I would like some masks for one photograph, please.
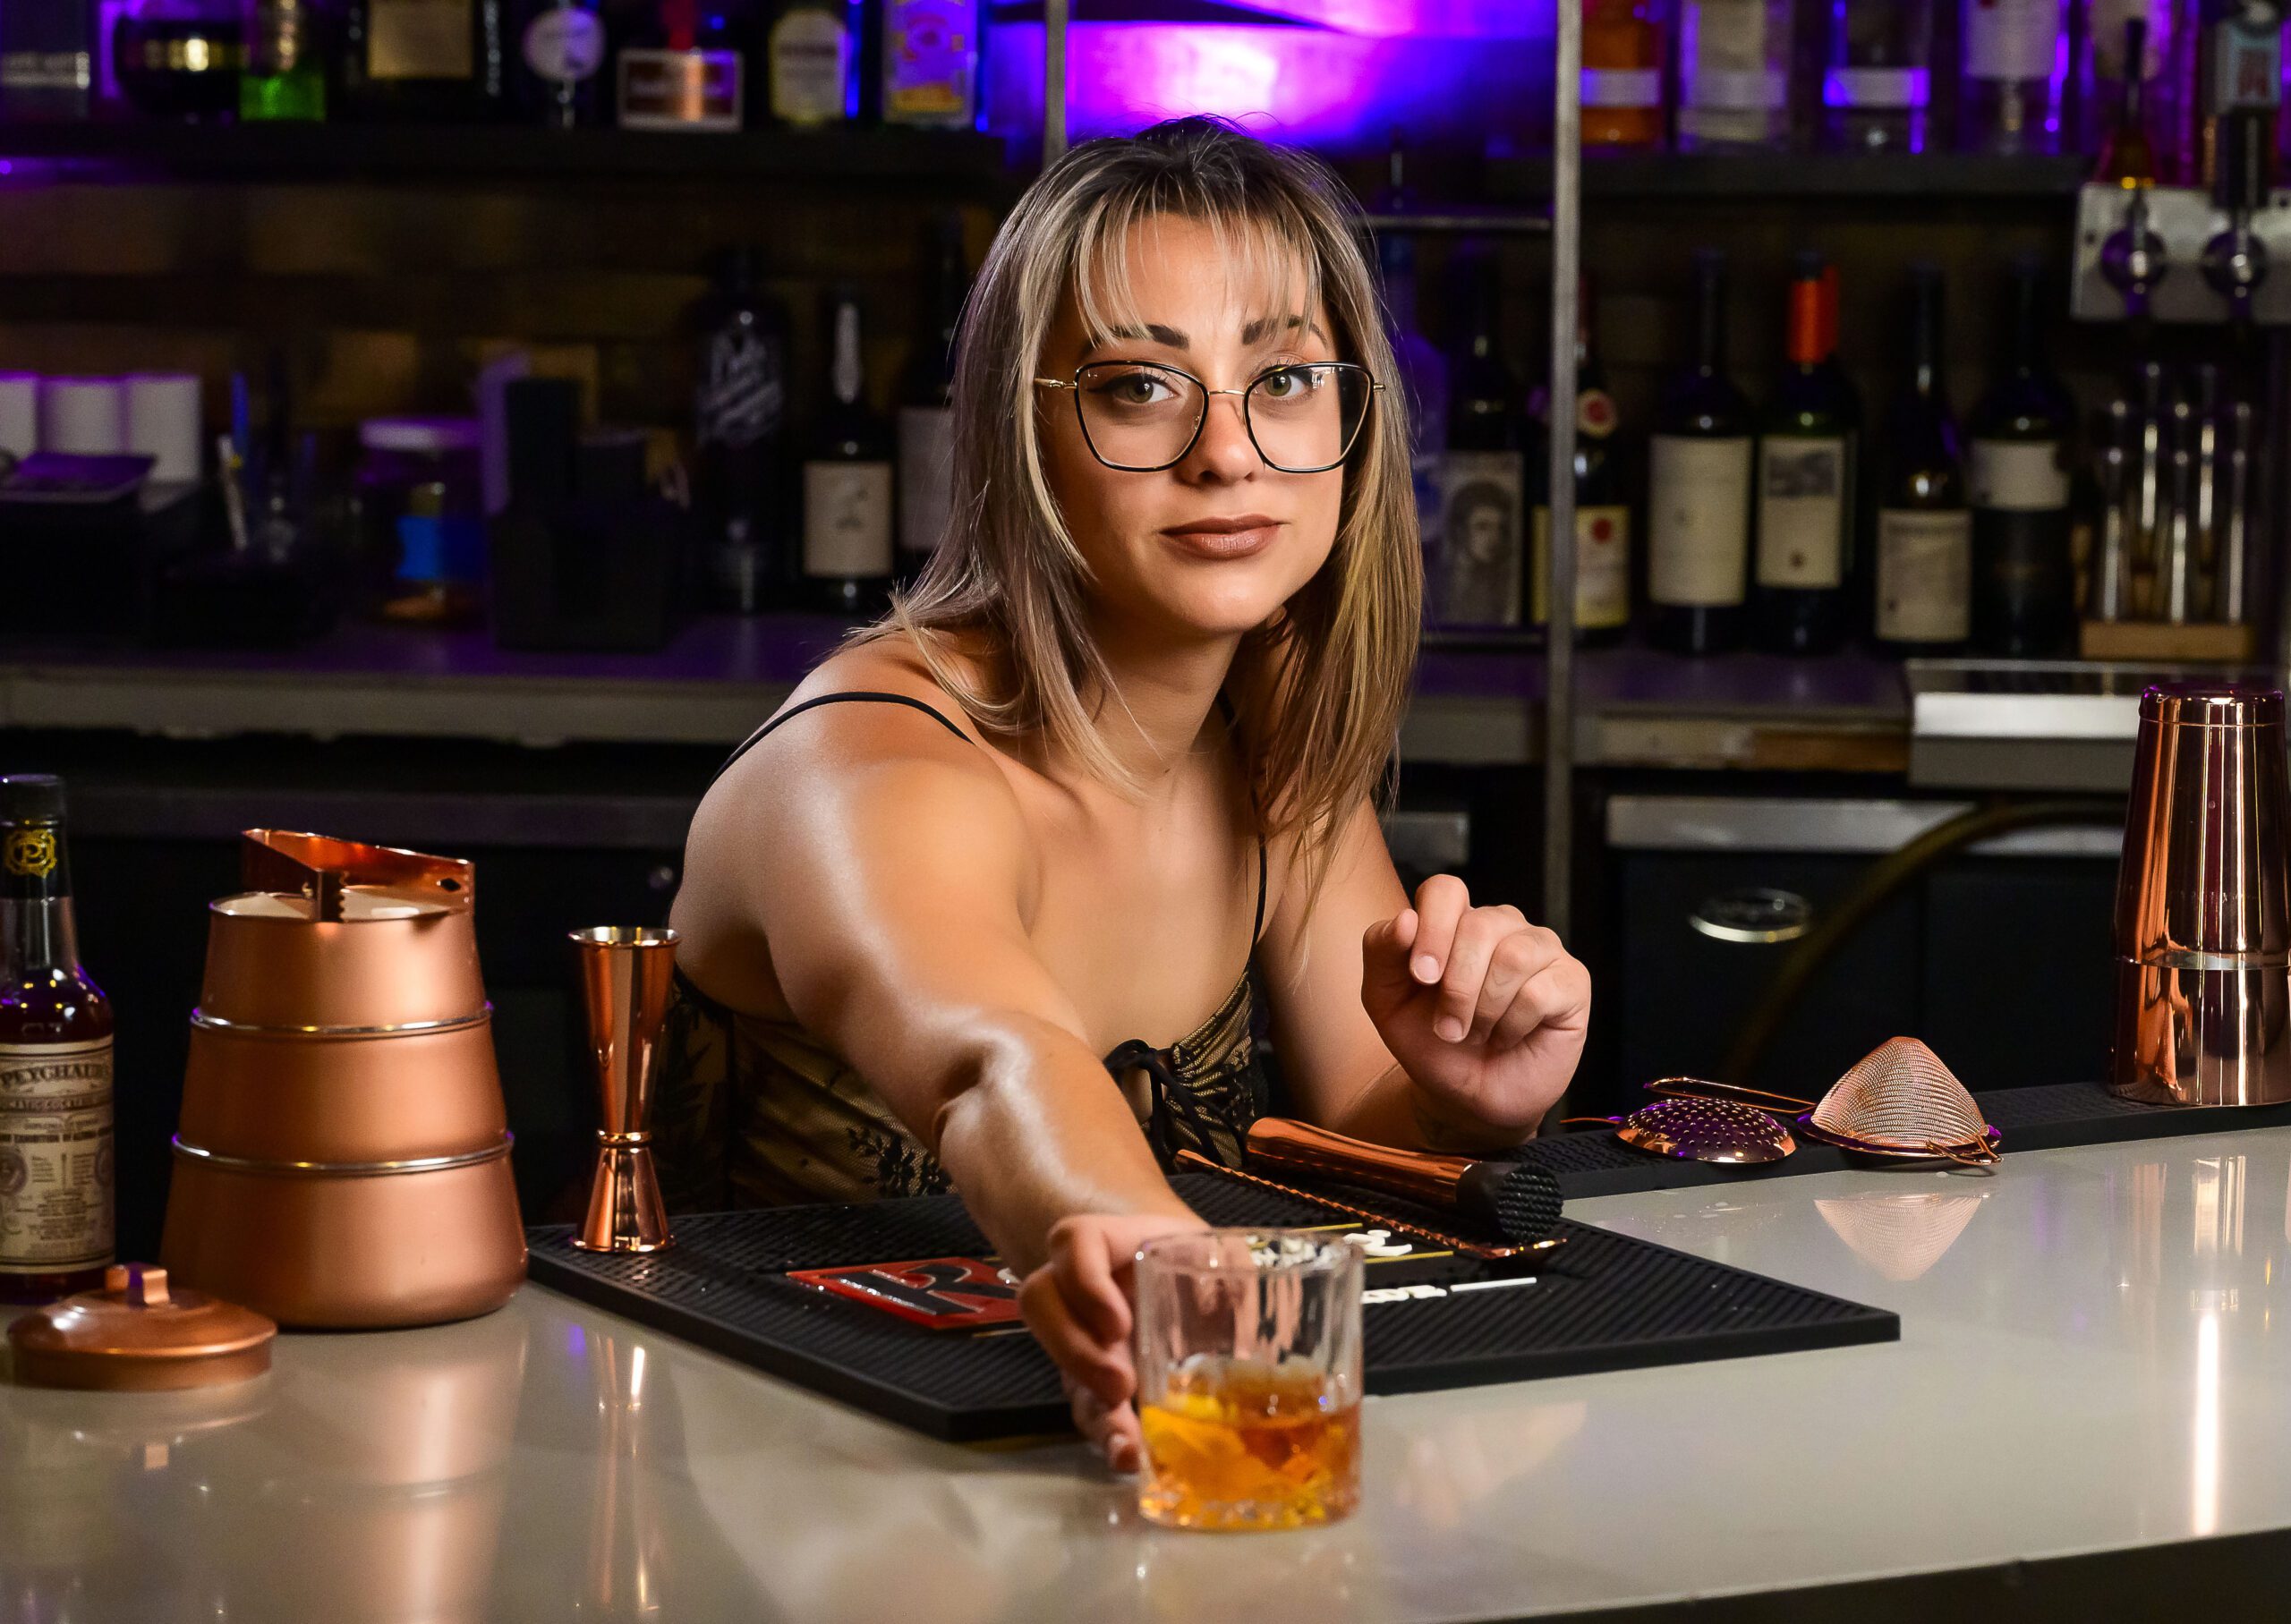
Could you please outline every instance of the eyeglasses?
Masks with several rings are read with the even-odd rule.
[[[1086,441],[1101,463],[1121,472],[1157,472],[1175,466],[1190,454],[1201,435],[1212,395],[1239,395],[1250,442],[1268,466],[1285,473],[1314,473],[1340,467],[1359,435],[1374,393],[1382,388],[1361,366],[1348,362],[1297,363],[1268,369],[1242,389],[1214,389],[1180,369],[1155,362],[1111,361],[1077,367],[1071,381],[1037,377],[1037,386],[1072,391]]]

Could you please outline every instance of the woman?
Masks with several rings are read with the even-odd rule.
[[[1578,1062],[1590,995],[1584,968],[1511,906],[1475,906],[1452,876],[1403,892],[1371,806],[1392,752],[1418,630],[1421,579],[1404,420],[1373,286],[1337,183],[1315,164],[1210,120],[1185,120],[1075,149],[1030,188],[998,235],[966,313],[955,390],[955,521],[913,592],[822,665],[720,776],[695,815],[674,917],[690,1008],[724,1015],[732,1082],[711,1092],[685,1076],[663,1090],[670,1165],[696,1143],[732,1143],[729,1194],[746,1200],[839,1199],[954,1186],[1023,1283],[1026,1319],[1065,1373],[1078,1424],[1119,1470],[1137,1464],[1126,1271],[1140,1243],[1201,1222],[1171,1191],[1163,1167],[1183,1147],[1234,1163],[1261,1085],[1250,1033],[1255,970],[1295,1114],[1350,1134],[1402,1145],[1495,1149],[1529,1137]]]

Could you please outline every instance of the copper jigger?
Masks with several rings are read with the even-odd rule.
[[[2120,1095],[2159,1103],[2226,1107],[2291,1101],[2291,880],[2285,844],[2291,839],[2291,774],[2287,774],[2284,695],[2275,689],[2217,683],[2153,686],[2143,696],[2114,926],[2116,985],[2110,1087]]]
[[[578,975],[600,1093],[599,1155],[587,1213],[573,1245],[590,1251],[647,1253],[668,1246],[672,1239],[652,1155],[649,1120],[656,1049],[669,1000],[677,933],[671,930],[635,927],[595,927],[569,933],[578,956]]]

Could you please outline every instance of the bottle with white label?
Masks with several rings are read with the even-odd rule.
[[[1793,20],[1793,0],[1684,0],[1680,24],[1680,103],[1677,120],[1677,143],[1682,151],[1786,146],[1791,135],[1789,90]]]
[[[954,347],[969,284],[961,216],[950,213],[934,221],[927,231],[924,296],[918,307],[923,319],[902,383],[898,414],[898,567],[901,579],[911,579],[933,557],[947,532],[953,511],[952,468]]]
[[[1597,646],[1620,642],[1631,616],[1631,514],[1611,442],[1620,418],[1608,391],[1593,339],[1596,306],[1591,279],[1585,275],[1579,285],[1577,351],[1578,395],[1571,424],[1563,420],[1546,423],[1546,433],[1571,433],[1575,446],[1571,463],[1574,495],[1574,638],[1579,644]],[[1529,578],[1531,622],[1547,626],[1551,518],[1547,497],[1550,462],[1547,453],[1537,455],[1532,480],[1539,494],[1533,515]]]
[[[2073,653],[2075,638],[2070,469],[2073,406],[2066,390],[2047,364],[2042,335],[2044,280],[2036,263],[2023,260],[2012,269],[2010,345],[2003,371],[1991,382],[1969,420],[1970,497],[1972,514],[1972,638],[1980,652],[2014,658],[2064,657]]]
[[[816,607],[856,619],[878,611],[885,599],[893,571],[894,452],[890,426],[866,403],[857,292],[848,285],[838,285],[829,298],[830,341],[830,391],[804,467],[804,574]]]
[[[79,960],[61,780],[47,774],[0,776],[0,1302],[41,1302],[98,1287],[114,1257],[113,1011]]]
[[[1962,72],[1957,115],[1959,145],[1969,150],[2006,154],[2053,153],[2060,149],[2062,103],[2067,67],[2067,0],[1963,0],[1961,43]]]
[[[1930,0],[1836,0],[1832,8],[1821,90],[1824,144],[1835,149],[1860,151],[1921,151],[1927,144],[1933,28]]]
[[[1818,252],[1801,252],[1788,293],[1785,367],[1762,414],[1753,482],[1756,528],[1753,609],[1757,642],[1769,652],[1827,654],[1843,642],[1850,619],[1848,582],[1855,574],[1854,535],[1861,415],[1858,396],[1835,360],[1838,303],[1835,272]]]
[[[1909,372],[1905,386],[1890,405],[1879,447],[1873,633],[1881,648],[1895,654],[1927,654],[1955,650],[1964,643],[1971,631],[1972,530],[1956,427],[1946,397],[1941,368],[1942,279],[1938,267],[1921,265],[1913,268]]]
[[[514,44],[518,56],[514,81],[517,106],[526,120],[553,128],[589,127],[603,122],[608,106],[600,90],[608,39],[596,0],[525,0],[520,7]]]
[[[1750,405],[1725,372],[1725,260],[1721,251],[1707,249],[1696,254],[1697,342],[1695,363],[1670,385],[1650,438],[1648,639],[1657,646],[1687,654],[1716,653],[1740,645],[1745,632],[1753,446]]]
[[[1664,136],[1663,35],[1654,0],[1583,0],[1580,89],[1580,140],[1585,147],[1631,149],[1658,147]]]
[[[859,19],[855,0],[784,0],[766,38],[769,106],[772,118],[796,130],[846,124],[858,115]]]

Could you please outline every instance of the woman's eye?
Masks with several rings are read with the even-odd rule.
[[[1117,404],[1143,405],[1154,404],[1169,391],[1167,382],[1150,372],[1137,371],[1119,375],[1104,380],[1099,390]]]
[[[1293,399],[1311,391],[1318,381],[1314,369],[1304,367],[1282,368],[1267,373],[1259,381],[1257,387],[1266,397],[1275,400]]]

